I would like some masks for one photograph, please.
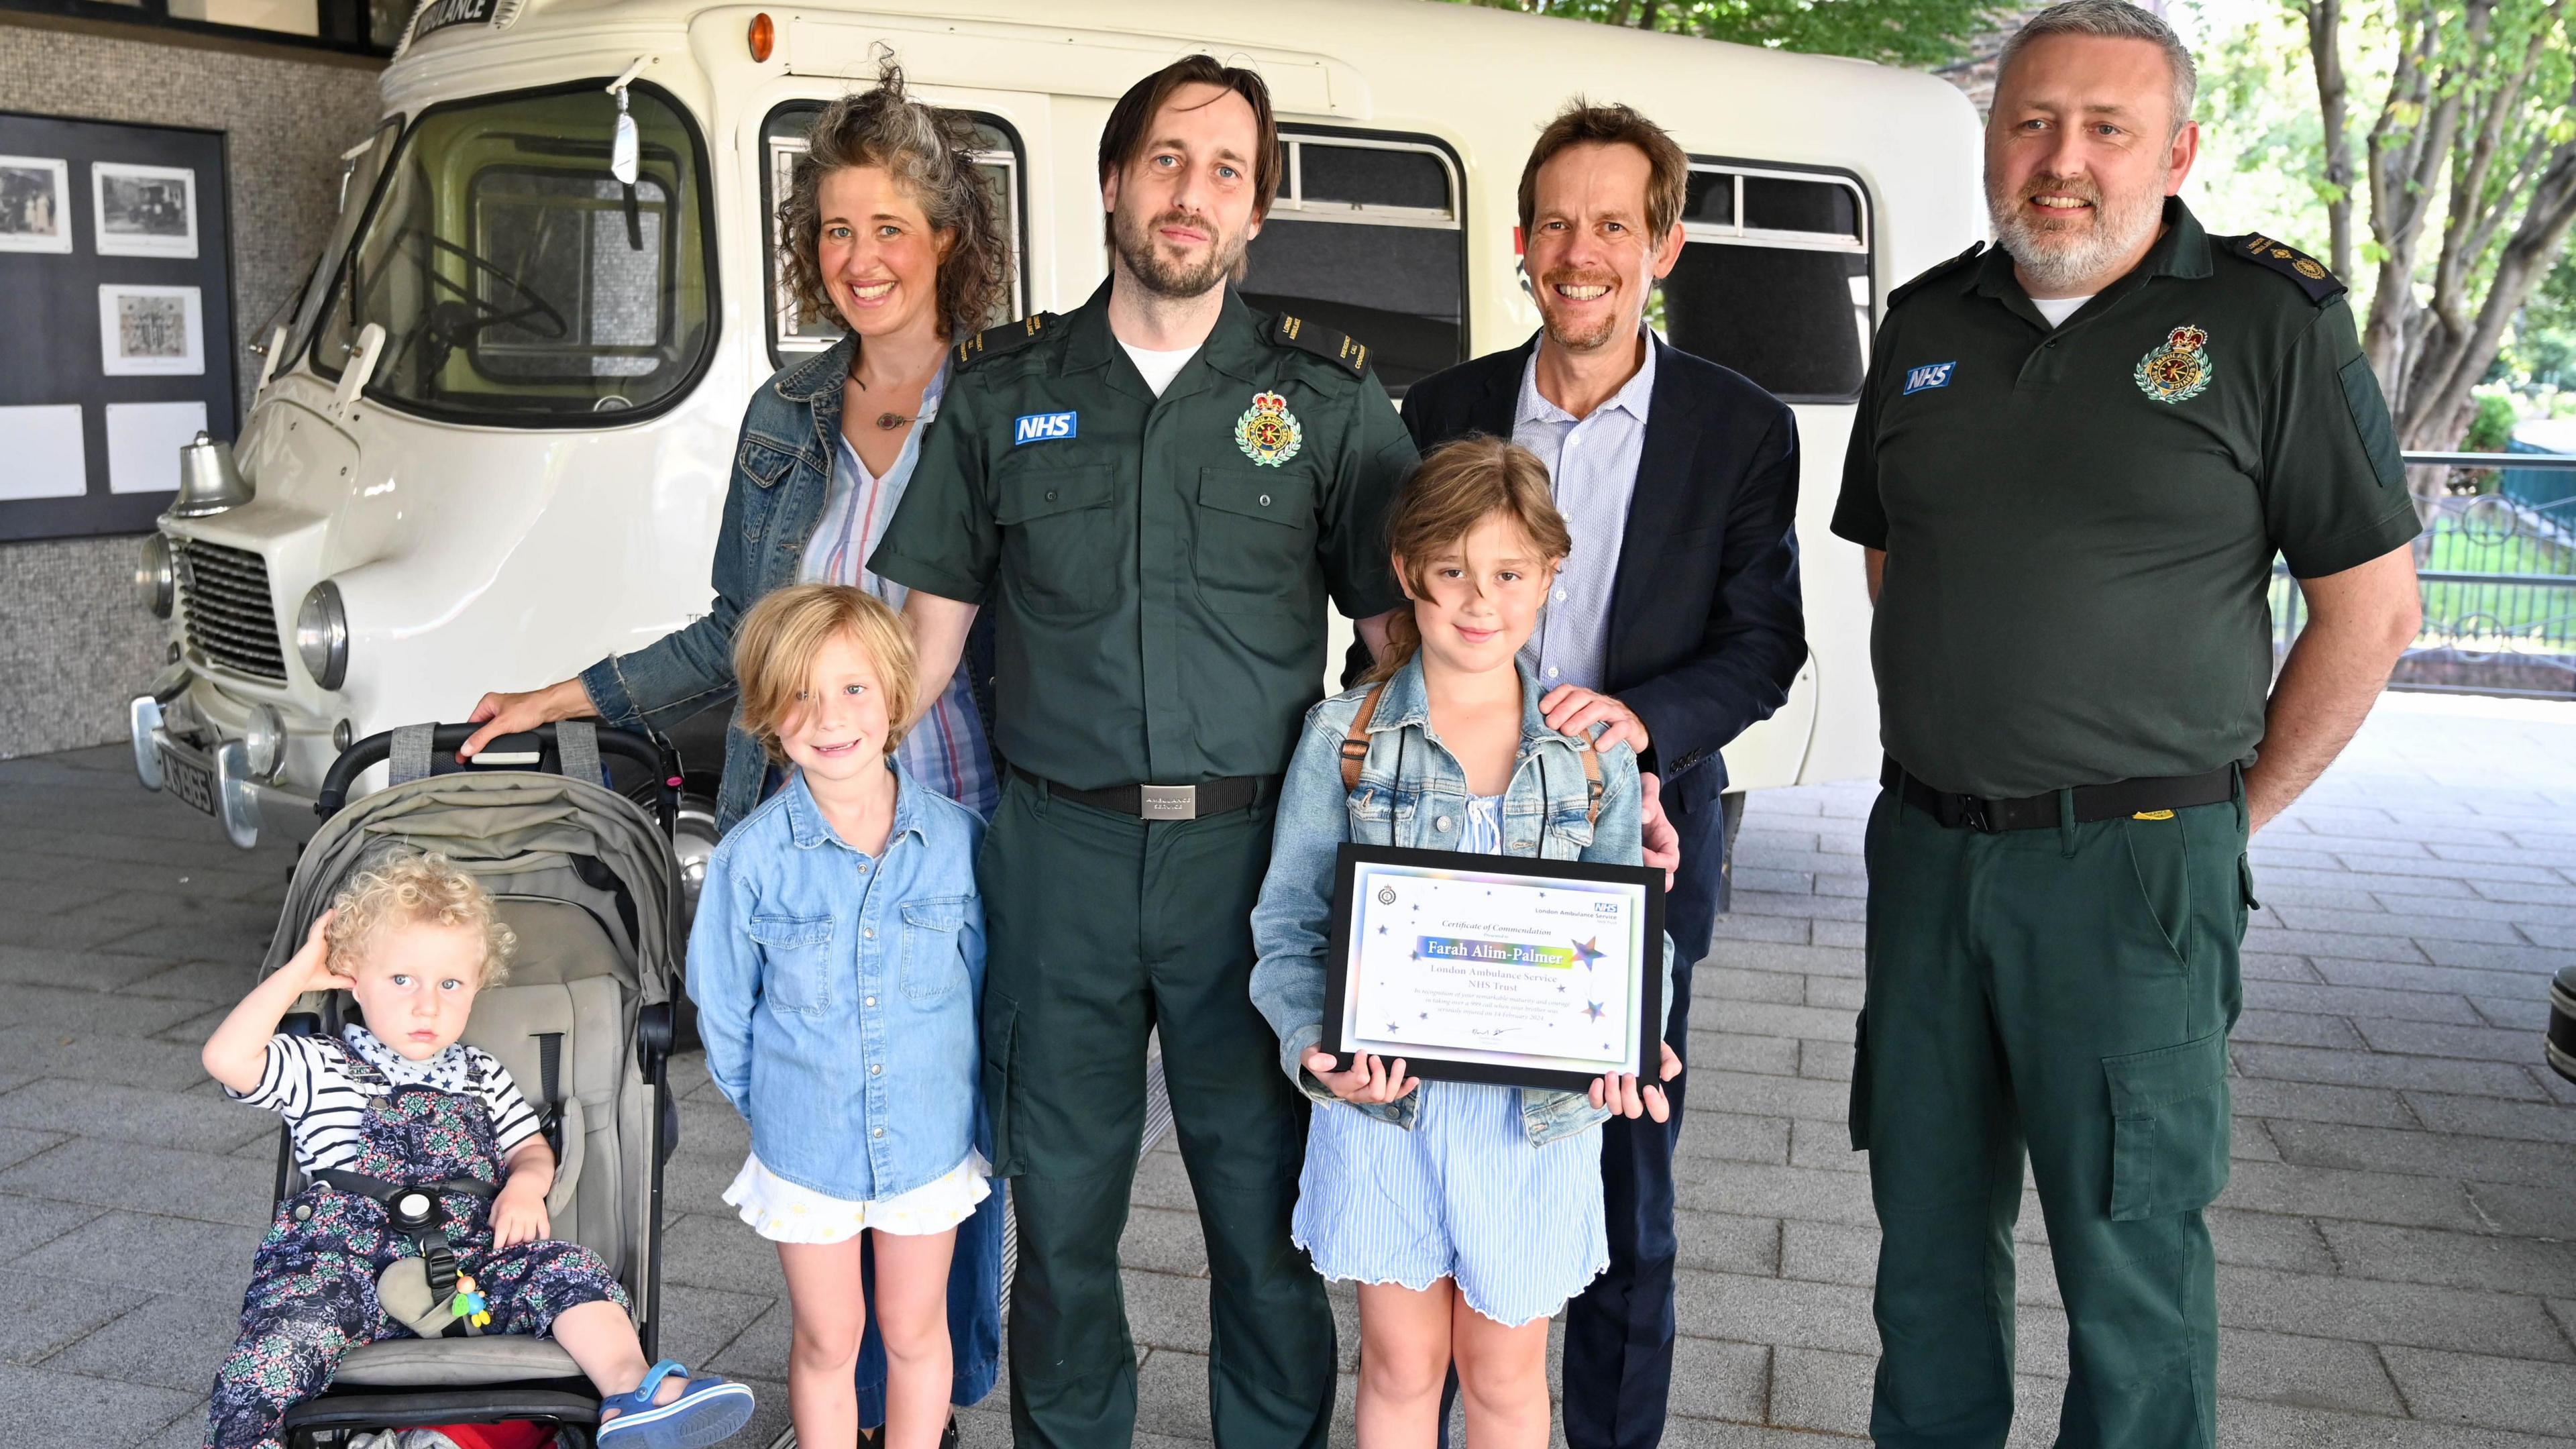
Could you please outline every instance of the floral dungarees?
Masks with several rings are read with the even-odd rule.
[[[256,1258],[236,1344],[214,1379],[207,1449],[276,1449],[286,1409],[325,1390],[350,1348],[412,1333],[386,1316],[378,1303],[377,1277],[392,1261],[418,1255],[411,1237],[390,1228],[382,1204],[316,1181],[282,1203]],[[470,1178],[498,1186],[504,1174],[491,1117],[479,1096],[391,1083],[359,1053],[345,1049],[349,1076],[372,1097],[361,1128],[359,1157],[346,1170],[407,1186]],[[473,1277],[493,1316],[485,1332],[545,1336],[557,1314],[583,1303],[606,1300],[629,1308],[629,1298],[603,1259],[577,1244],[549,1239],[493,1251],[488,1197],[452,1190],[439,1194],[459,1272]],[[481,1068],[469,1065],[469,1084],[480,1087]]]

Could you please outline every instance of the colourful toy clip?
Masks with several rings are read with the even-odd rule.
[[[492,1317],[485,1296],[480,1293],[474,1279],[469,1275],[459,1275],[457,1282],[458,1290],[450,1305],[450,1312],[454,1317],[467,1320],[474,1328],[489,1325]]]

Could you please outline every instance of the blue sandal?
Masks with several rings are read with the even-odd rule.
[[[749,1421],[755,1404],[750,1387],[715,1376],[694,1377],[676,1361],[664,1360],[652,1366],[634,1392],[602,1398],[601,1408],[618,1412],[600,1424],[594,1440],[603,1449],[613,1446],[634,1446],[638,1449],[701,1449],[732,1437]],[[676,1376],[686,1382],[679,1395],[667,1403],[655,1404],[654,1397],[665,1378]]]

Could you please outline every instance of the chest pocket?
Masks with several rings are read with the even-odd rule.
[[[772,522],[800,455],[756,436],[744,438],[737,456],[734,485],[739,497],[743,539],[746,544],[758,544]]]
[[[1193,574],[1199,596],[1210,610],[1232,613],[1271,613],[1302,608],[1303,581],[1316,549],[1315,482],[1308,476],[1269,469],[1202,468],[1198,483]]]
[[[1092,613],[1108,604],[1125,572],[1126,550],[1121,546],[1112,472],[1106,464],[1086,467],[1012,470],[999,480],[996,522],[1002,527],[1005,569],[1031,614],[1064,616]]]
[[[917,1005],[932,1005],[958,993],[966,984],[967,974],[959,942],[969,897],[958,896],[906,902],[902,905],[903,927],[902,988],[907,999]]]
[[[833,921],[829,916],[799,917],[780,915],[754,915],[746,923],[747,934],[759,945],[763,964],[762,995],[774,1008],[806,1014],[823,1014],[831,1004],[830,982],[832,957]]]

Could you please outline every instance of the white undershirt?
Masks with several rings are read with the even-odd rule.
[[[2083,296],[2045,299],[2032,298],[2032,303],[2052,328],[2062,325],[2068,318],[2092,299],[2092,293]]]
[[[1167,351],[1143,349],[1120,340],[1120,344],[1155,396],[1159,398],[1176,375],[1199,350],[1199,346]]]

